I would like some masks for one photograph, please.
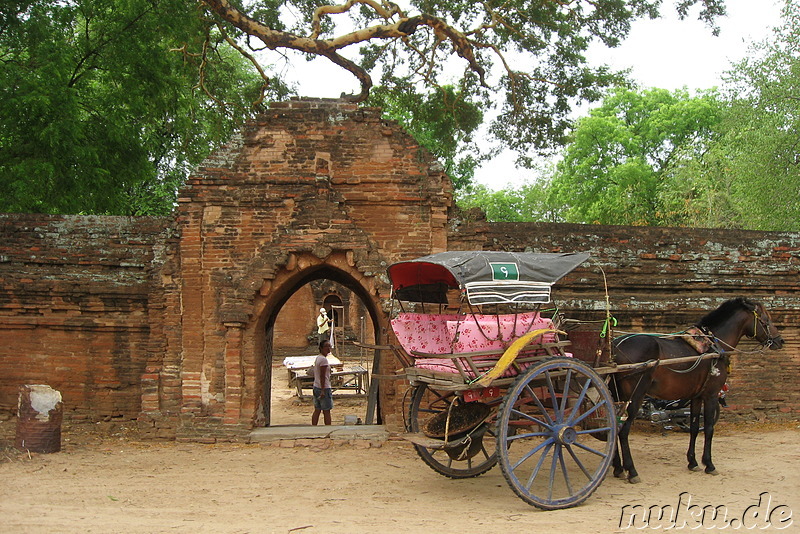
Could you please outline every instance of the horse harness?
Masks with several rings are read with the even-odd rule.
[[[698,357],[688,369],[682,370],[676,370],[666,365],[665,366],[669,371],[680,374],[686,374],[695,370],[708,354],[717,354],[717,357],[713,358],[710,369],[706,375],[702,386],[699,391],[705,390],[707,383],[711,376],[718,376],[720,372],[715,365],[720,358],[726,365],[728,372],[730,371],[730,358],[725,351],[719,344],[720,340],[705,326],[694,326],[680,334],[666,337],[679,337],[698,352]],[[639,379],[634,387],[634,391],[638,389],[645,372],[650,368],[654,369],[669,361],[658,359],[649,362],[650,364],[638,370],[632,371],[630,375],[639,375]]]
[[[715,336],[711,330],[704,326],[694,326],[684,332],[682,339],[698,352],[698,358],[690,368],[685,370],[680,370],[670,369],[672,372],[684,374],[694,371],[700,363],[706,354],[717,354],[717,358],[713,358],[710,375],[715,376],[714,370],[716,370],[716,361],[720,359],[725,363],[727,371],[730,372],[730,357],[723,347],[720,346],[721,341]]]

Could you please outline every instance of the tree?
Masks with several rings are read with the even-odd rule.
[[[479,208],[484,212],[488,221],[495,222],[522,222],[535,221],[560,222],[559,216],[548,203],[548,183],[545,179],[525,183],[515,188],[507,188],[495,191],[490,189],[483,185],[476,185],[472,191],[459,199],[458,206],[463,210]]]
[[[319,0],[203,0],[211,16],[215,17],[221,31],[253,54],[271,51],[292,50],[325,58],[353,74],[361,85],[360,93],[348,97],[355,101],[366,101],[373,85],[373,76],[379,76],[380,84],[393,94],[420,83],[429,88],[452,84],[464,100],[490,108],[499,108],[490,130],[497,139],[522,155],[523,164],[531,150],[549,150],[561,143],[569,125],[570,104],[576,99],[597,100],[603,88],[622,80],[606,68],[590,68],[583,54],[594,40],[613,47],[627,36],[632,20],[644,17],[657,18],[662,0],[517,0],[476,2],[459,0],[412,0],[405,8],[388,0],[347,0],[338,5]],[[724,0],[675,0],[678,13],[685,18],[693,7],[699,7],[699,18],[712,24],[716,17],[725,14]],[[345,49],[359,47],[357,57],[348,56]],[[418,94],[420,107],[425,101],[422,92]]]
[[[800,206],[797,201],[800,191],[800,160],[797,147],[800,136],[800,99],[796,93],[800,83],[800,8],[795,0],[787,0],[783,12],[783,26],[775,30],[774,38],[752,46],[747,58],[733,65],[725,77],[722,90],[725,106],[717,129],[718,134],[706,151],[698,157],[687,159],[672,169],[672,184],[671,207],[694,226],[727,227],[763,230],[800,230]]]
[[[730,191],[730,224],[747,229],[800,231],[800,152],[800,94],[800,5],[794,0],[787,0],[783,12],[783,25],[775,30],[774,39],[755,45],[748,57],[734,65],[725,80],[725,92],[730,103],[719,140],[704,160],[700,180],[710,192]]]
[[[245,58],[232,50],[219,32],[214,33],[184,0],[19,0],[0,4],[0,142],[0,211],[17,212],[123,214],[162,214],[171,211],[176,191],[190,169],[206,156],[215,142],[228,138],[234,125],[253,112],[252,103],[260,99],[263,81],[244,67]],[[204,66],[200,81],[196,76],[205,56],[215,61]],[[273,96],[283,95],[281,84],[272,84]],[[224,101],[236,115],[219,112]]]
[[[714,139],[715,130],[720,120],[721,104],[715,94],[711,92],[692,97],[685,90],[672,92],[663,89],[635,90],[618,87],[604,99],[601,106],[590,111],[590,115],[579,120],[550,186],[550,206],[559,206],[563,217],[569,222],[644,225],[685,224],[679,213],[670,208],[673,169],[685,161],[699,157]]]

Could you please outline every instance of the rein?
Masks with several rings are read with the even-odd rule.
[[[703,354],[700,354],[690,368],[683,370],[679,370],[673,369],[667,366],[667,369],[675,373],[682,374],[687,374],[694,371],[700,364],[703,359]],[[659,364],[656,366],[660,365],[662,361],[667,362],[670,360],[664,360],[658,359]]]

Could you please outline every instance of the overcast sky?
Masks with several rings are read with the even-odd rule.
[[[719,19],[720,34],[715,38],[707,26],[695,19],[679,21],[673,9],[665,2],[663,18],[653,21],[641,21],[635,24],[628,39],[618,49],[596,49],[596,60],[620,68],[633,67],[633,77],[644,86],[675,89],[685,86],[691,89],[706,89],[719,84],[721,80],[720,76],[729,66],[731,61],[737,61],[745,56],[750,43],[762,40],[770,35],[772,28],[780,23],[780,5],[772,0],[726,0],[728,16]]]

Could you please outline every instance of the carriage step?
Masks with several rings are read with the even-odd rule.
[[[457,439],[446,442],[440,439],[431,438],[422,433],[404,433],[400,437],[414,444],[433,450],[445,450],[443,449],[463,445],[463,441],[461,439]]]

